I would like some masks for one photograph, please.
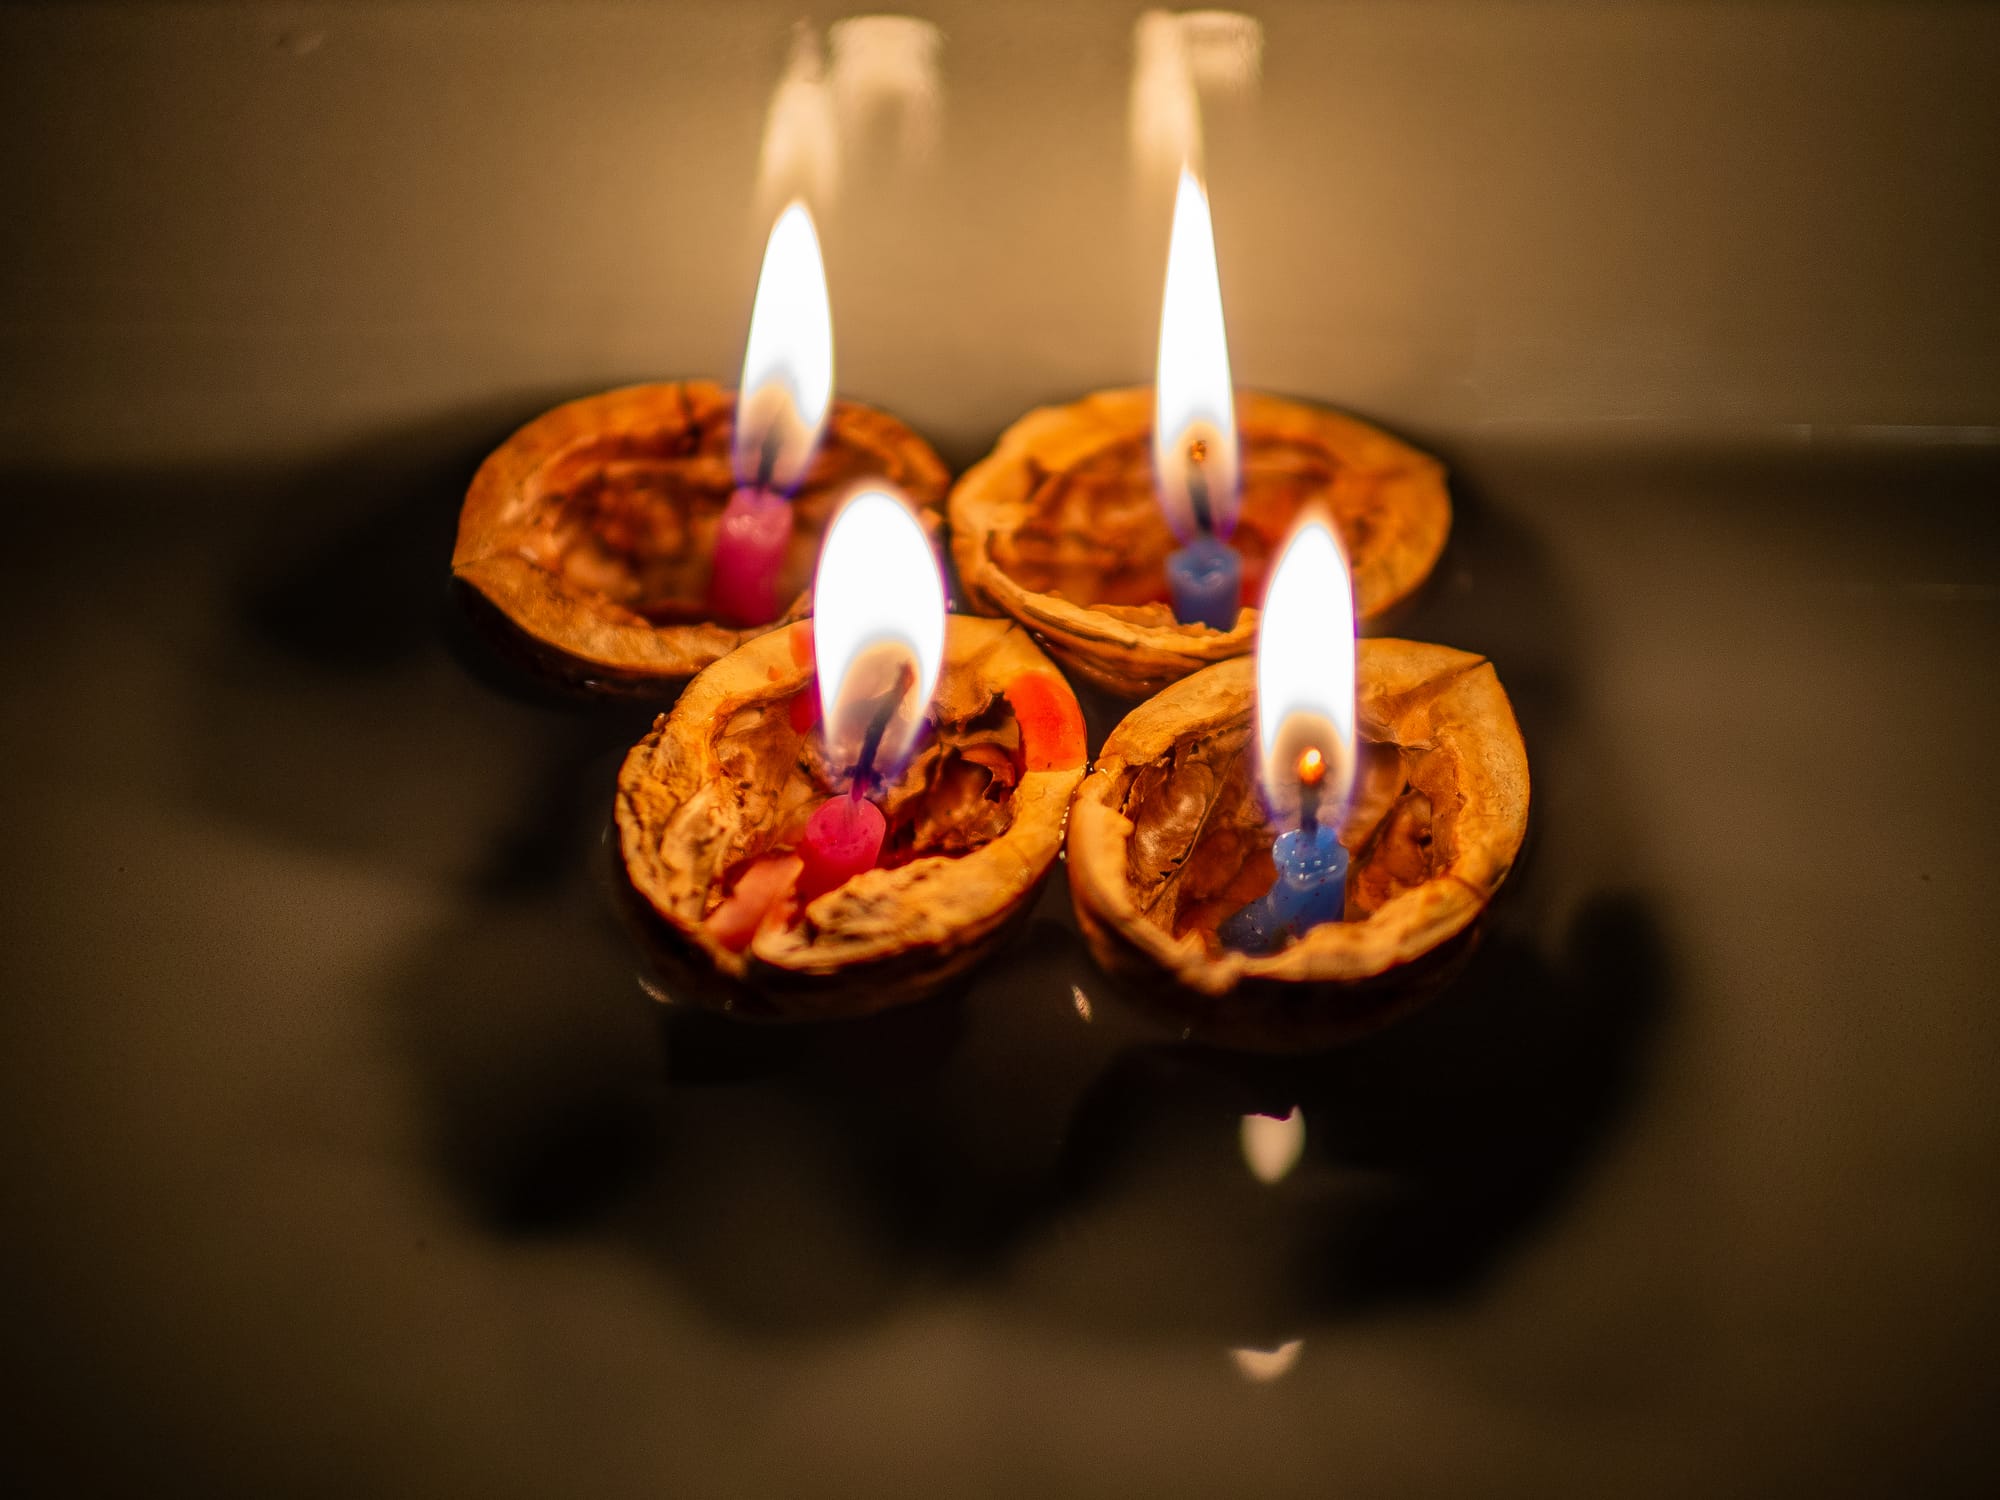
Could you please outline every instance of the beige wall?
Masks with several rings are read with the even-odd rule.
[[[1259,6],[1266,42],[1260,96],[1209,110],[1209,169],[1238,380],[1345,402],[1416,432],[1461,436],[1498,430],[1923,425],[1975,440],[2000,419],[2000,9],[1965,4],[1374,2]],[[0,440],[12,462],[290,455],[466,409],[495,410],[649,374],[735,374],[763,228],[752,202],[767,98],[785,63],[793,17],[837,18],[837,8],[785,4],[288,4],[13,7],[0,12],[0,192]],[[1160,194],[1135,184],[1126,115],[1136,4],[909,4],[942,24],[942,137],[929,165],[888,162],[881,131],[848,152],[841,195],[824,216],[843,391],[890,404],[963,459],[1025,405],[1149,374],[1163,252]]]

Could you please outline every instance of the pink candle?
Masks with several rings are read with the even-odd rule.
[[[869,800],[849,795],[838,795],[819,805],[810,818],[797,852],[804,862],[797,889],[801,907],[876,864],[886,832],[885,815]]]
[[[778,597],[779,575],[792,532],[793,520],[789,501],[768,489],[746,485],[735,490],[721,517],[713,553],[708,602],[710,618],[743,627],[768,624],[778,617],[783,602]]]

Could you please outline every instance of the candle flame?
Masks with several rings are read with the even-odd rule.
[[[1300,820],[1310,805],[1314,815],[1333,823],[1352,788],[1355,765],[1355,634],[1351,583],[1347,564],[1334,530],[1317,517],[1300,526],[1287,543],[1271,575],[1263,603],[1257,657],[1257,705],[1263,791],[1273,815],[1289,823]]]
[[[924,528],[904,502],[881,488],[868,488],[850,497],[835,516],[824,538],[814,590],[814,653],[827,752],[832,763],[855,778],[859,792],[893,776],[906,760],[923,725],[941,667],[945,632],[945,595],[937,563]]]
[[[820,245],[810,211],[802,201],[793,200],[778,217],[768,240],[752,312],[734,431],[734,467],[738,484],[766,484],[789,491],[803,478],[824,426],[833,389],[833,354],[830,306]]]
[[[1183,166],[1177,194],[1162,309],[1155,394],[1154,457],[1160,502],[1170,525],[1184,541],[1205,530],[1226,539],[1234,525],[1238,485],[1238,448],[1230,367],[1207,193],[1191,170]]]

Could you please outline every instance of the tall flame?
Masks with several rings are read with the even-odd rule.
[[[1263,790],[1273,815],[1288,823],[1297,821],[1309,800],[1326,823],[1335,823],[1351,789],[1355,772],[1355,625],[1350,574],[1339,541],[1325,520],[1311,519],[1295,530],[1274,568],[1263,600],[1257,656],[1257,709]]]
[[[941,667],[945,632],[945,596],[937,562],[921,524],[905,504],[881,488],[859,491],[842,506],[825,535],[815,581],[813,639],[828,758],[844,772],[853,772],[867,762],[877,780],[891,777],[909,755],[922,728]]]
[[[768,240],[752,311],[734,433],[734,467],[738,484],[765,483],[784,490],[794,488],[804,475],[825,424],[833,387],[833,353],[830,305],[820,245],[809,209],[796,199],[779,215]]]
[[[1184,541],[1205,529],[1226,540],[1235,523],[1238,483],[1238,445],[1228,351],[1207,195],[1192,171],[1184,166],[1179,179],[1162,310],[1155,393],[1154,456],[1161,505],[1171,526]]]

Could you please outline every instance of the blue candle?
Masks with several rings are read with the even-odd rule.
[[[1295,935],[1326,922],[1341,920],[1344,913],[1348,855],[1332,828],[1317,824],[1314,828],[1289,831],[1277,838],[1272,853],[1278,876],[1267,898],[1274,921],[1284,930]]]
[[[1269,892],[1225,921],[1217,934],[1230,947],[1253,953],[1267,953],[1323,923],[1343,919],[1349,858],[1332,829],[1318,824],[1279,835],[1272,852],[1278,876]]]
[[[1218,631],[1227,631],[1235,627],[1241,603],[1241,559],[1234,549],[1206,531],[1189,544],[1170,555],[1166,567],[1177,620],[1184,625],[1203,624]]]

